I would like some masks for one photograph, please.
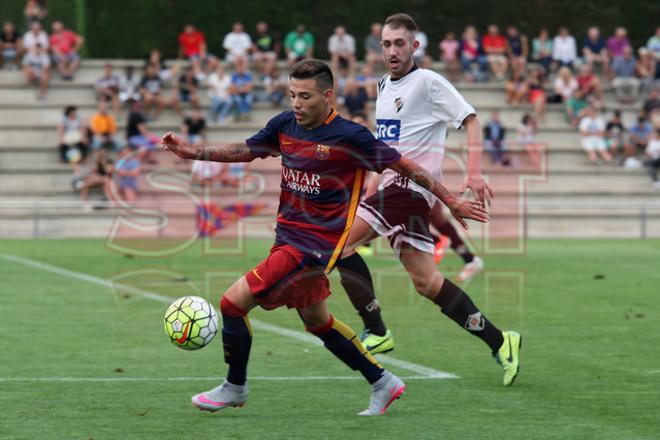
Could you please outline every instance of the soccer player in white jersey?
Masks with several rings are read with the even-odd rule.
[[[338,267],[343,285],[365,325],[362,341],[372,353],[382,353],[395,348],[391,333],[382,321],[369,270],[355,249],[360,245],[378,236],[385,236],[412,280],[417,292],[438,305],[443,313],[467,331],[485,342],[504,371],[503,385],[512,385],[519,371],[519,352],[522,337],[516,332],[500,330],[483,315],[464,291],[441,273],[434,262],[434,241],[429,229],[429,215],[437,200],[433,195],[404,177],[388,169],[383,175],[379,190],[360,204]],[[474,110],[447,80],[435,72],[417,67],[412,56],[419,44],[415,39],[416,23],[409,15],[400,13],[388,17],[384,24],[381,39],[384,60],[388,73],[379,81],[376,113],[378,138],[398,150],[404,156],[421,164],[437,178],[442,179],[442,161],[447,127],[465,128],[469,147],[467,186],[485,206],[494,195],[481,175],[480,162],[482,140],[481,129]]]

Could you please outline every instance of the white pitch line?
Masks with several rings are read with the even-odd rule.
[[[225,377],[212,377],[165,377],[161,378],[153,377],[33,377],[0,377],[0,383],[7,382],[45,382],[49,383],[66,382],[70,382],[74,383],[81,382],[174,382],[184,381],[186,382],[193,381],[222,381]],[[353,376],[250,376],[249,381],[308,381],[363,380],[362,376],[357,375]],[[403,380],[434,380],[438,378],[427,376],[399,376]]]
[[[133,294],[166,304],[170,304],[174,299],[172,298],[142,289],[123,284],[111,282],[98,277],[44,263],[39,261],[13,255],[2,255],[2,259],[29,266],[53,273],[98,285],[125,291]],[[397,359],[387,355],[376,355],[377,359],[384,363],[404,369],[421,376],[436,379],[456,379],[460,376],[410,362]],[[305,342],[320,346],[322,342],[317,338],[309,334],[267,323],[250,318],[251,324],[255,328],[282,335]]]

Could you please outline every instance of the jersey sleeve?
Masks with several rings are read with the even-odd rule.
[[[431,101],[431,108],[432,116],[438,120],[446,122],[457,129],[461,127],[465,118],[471,114],[476,114],[475,110],[445,78],[438,76],[431,79],[429,98]]]
[[[270,119],[264,128],[254,135],[246,140],[246,144],[251,151],[256,155],[261,158],[280,155],[279,134],[281,130],[284,112]]]
[[[401,155],[398,151],[377,139],[365,127],[359,126],[352,136],[350,141],[353,148],[351,160],[355,165],[366,169],[370,171],[381,173],[391,164],[400,160]]]

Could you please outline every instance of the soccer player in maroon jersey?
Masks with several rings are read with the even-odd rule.
[[[263,129],[243,143],[212,147],[194,148],[173,133],[164,134],[162,146],[182,158],[223,162],[246,162],[271,156],[282,156],[282,174],[280,204],[277,217],[276,240],[266,259],[249,271],[224,293],[220,305],[223,321],[222,336],[226,362],[229,366],[225,382],[212,390],[195,395],[191,402],[200,409],[215,411],[231,406],[243,406],[248,396],[246,373],[253,332],[247,315],[256,305],[269,310],[285,305],[297,310],[307,330],[320,338],[326,348],[353,370],[358,370],[372,386],[370,405],[359,415],[379,415],[384,413],[389,405],[405,391],[405,383],[383,368],[368,352],[351,329],[330,314],[326,300],[330,293],[326,275],[340,256],[353,221],[366,170],[380,172],[389,167],[427,188],[448,206],[455,217],[461,222],[468,218],[483,222],[489,219],[481,203],[454,196],[421,167],[374,137],[366,128],[338,116],[332,105],[333,93],[333,76],[327,64],[316,60],[304,60],[293,66],[290,72],[290,93],[292,109],[273,117]]]

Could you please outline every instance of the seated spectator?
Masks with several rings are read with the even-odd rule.
[[[227,163],[223,164],[220,178],[223,186],[226,186],[236,188],[245,187],[246,179],[249,177],[247,167],[247,163],[233,162],[235,163]]]
[[[605,129],[605,140],[607,148],[613,157],[635,156],[635,152],[630,150],[626,140],[626,131],[622,122],[621,113],[618,109],[613,114],[612,119],[607,122]]]
[[[0,67],[10,67],[19,68],[20,62],[19,56],[22,48],[21,45],[21,39],[12,22],[8,21],[4,23],[2,33],[0,33]]]
[[[115,113],[119,113],[120,109],[120,100],[119,96],[120,88],[120,80],[117,76],[113,74],[113,69],[111,64],[105,64],[103,68],[103,76],[96,81],[95,88],[97,95],[97,99],[102,99],[113,103]]]
[[[370,100],[375,100],[377,97],[377,85],[379,78],[378,76],[374,74],[373,67],[368,64],[364,64],[361,73],[355,77],[358,84],[365,89]]]
[[[124,103],[132,101],[139,101],[141,97],[139,89],[140,87],[140,80],[134,73],[134,66],[126,66],[124,76],[120,78],[119,85],[119,91],[118,95],[121,103]]]
[[[115,117],[108,112],[108,101],[103,96],[98,103],[98,111],[91,117],[89,126],[92,138],[91,142],[93,149],[97,150],[103,148],[118,151],[120,147],[119,143],[116,138],[117,130],[117,125]]]
[[[34,21],[30,24],[30,29],[25,33],[22,40],[22,44],[25,51],[30,52],[36,51],[37,44],[43,48],[45,52],[48,52],[49,46],[49,39],[47,33],[43,30],[40,22]]]
[[[599,63],[601,65],[603,74],[609,75],[609,65],[610,61],[606,45],[604,40],[600,35],[600,29],[596,26],[592,26],[588,29],[587,36],[583,39],[582,52],[585,62],[592,68],[595,63]]]
[[[483,129],[484,135],[484,147],[489,152],[493,165],[509,166],[511,161],[503,156],[506,149],[504,141],[506,133],[506,131],[499,119],[499,115],[497,111],[492,111],[490,120],[485,124]]]
[[[241,59],[247,63],[249,58],[249,53],[252,48],[252,41],[249,35],[244,30],[243,24],[240,22],[235,22],[232,26],[232,31],[225,35],[223,42],[223,47],[226,52],[226,62],[234,64],[240,59]]]
[[[347,112],[350,117],[354,116],[356,114],[363,114],[368,113],[367,109],[367,105],[369,98],[365,88],[361,86],[354,78],[349,77],[344,86],[343,94],[344,102],[343,102]]]
[[[656,69],[658,66],[656,61],[652,52],[645,47],[641,47],[638,51],[638,58],[635,71],[635,75],[640,81],[640,94],[644,95],[649,92],[652,88],[657,75]]]
[[[254,86],[252,74],[247,70],[245,61],[238,59],[236,65],[236,70],[231,76],[231,80],[230,93],[234,107],[236,111],[236,119],[246,121],[250,120],[253,100],[253,95],[252,91]]]
[[[141,170],[140,157],[143,153],[134,151],[130,146],[126,146],[120,153],[119,157],[115,165],[113,175],[118,178],[118,185],[119,195],[124,201],[131,202],[137,200],[138,196],[138,180]]]
[[[561,67],[558,71],[557,75],[553,84],[554,95],[553,102],[562,102],[566,103],[578,90],[579,86],[577,81],[568,67]]]
[[[544,76],[542,67],[538,67],[531,70],[529,81],[528,80],[529,89],[528,100],[532,105],[536,119],[540,123],[545,123],[545,111],[547,100],[544,84]]]
[[[597,164],[598,154],[607,163],[612,163],[612,157],[608,151],[605,141],[605,124],[603,120],[598,114],[597,110],[592,105],[587,108],[586,114],[579,123],[579,129],[581,137],[582,148],[587,152],[589,160],[594,164]]]
[[[658,87],[654,87],[650,92],[648,97],[645,101],[643,105],[643,109],[644,115],[652,124],[654,128],[660,128],[660,98],[659,94],[660,90]]]
[[[206,72],[210,72],[215,66],[216,60],[207,51],[207,44],[204,34],[196,29],[192,24],[185,24],[183,31],[178,37],[179,49],[179,58],[184,58],[189,60],[198,79],[204,77],[204,63],[206,63]]]
[[[314,42],[314,38],[310,32],[307,32],[305,26],[300,23],[293,32],[292,30],[286,37],[284,41],[284,46],[289,66],[291,66],[297,62],[307,58],[313,58]]]
[[[50,59],[44,48],[39,44],[37,44],[33,51],[30,51],[25,54],[22,61],[23,71],[25,77],[29,85],[36,83],[39,83],[39,91],[37,97],[40,100],[45,98],[50,76]]]
[[[191,183],[207,187],[211,186],[218,182],[221,182],[221,171],[224,164],[218,162],[206,161],[199,161],[195,160],[192,165],[191,174]]]
[[[645,153],[648,160],[644,162],[648,168],[655,188],[660,190],[660,182],[658,179],[658,169],[660,169],[660,128],[654,131],[648,143]]]
[[[589,102],[586,98],[580,96],[576,93],[567,100],[564,107],[565,108],[566,116],[569,122],[572,126],[577,128],[582,118],[586,115],[588,106],[590,105]]]
[[[172,67],[168,69],[166,62],[162,57],[161,51],[157,48],[153,48],[145,58],[145,63],[144,67],[145,69],[151,65],[164,83],[168,82],[173,78],[177,78],[179,69],[176,64]]]
[[[24,10],[25,21],[29,25],[34,22],[42,23],[47,15],[48,11],[45,5],[46,1],[44,0],[27,0]]]
[[[415,34],[415,40],[419,42],[419,46],[418,47],[413,54],[413,57],[418,66],[424,64],[424,60],[426,56],[426,50],[428,46],[428,38],[425,32],[419,29]]]
[[[601,82],[589,66],[585,64],[580,67],[579,72],[576,78],[578,85],[578,89],[576,92],[576,96],[587,100],[599,110],[602,106],[603,91]]]
[[[464,31],[460,44],[460,48],[459,52],[461,62],[467,81],[483,81],[487,80],[487,76],[486,72],[487,62],[482,50],[481,40],[478,35],[474,26],[467,26]]]
[[[83,160],[87,156],[89,152],[87,133],[87,128],[84,122],[78,115],[76,106],[67,106],[64,111],[64,117],[57,127],[60,158],[62,162],[76,164]]]
[[[512,70],[517,70],[523,73],[526,71],[526,64],[529,53],[529,48],[528,39],[526,35],[520,33],[516,26],[507,26],[507,53]]]
[[[453,32],[448,32],[445,36],[443,40],[439,42],[438,47],[440,54],[440,61],[444,63],[446,71],[448,72],[448,76],[450,80],[455,81],[458,79],[458,74],[460,70],[461,66],[459,59],[459,51],[460,45]]]
[[[525,148],[533,164],[537,166],[541,164],[541,158],[540,145],[536,142],[535,137],[537,129],[536,122],[532,116],[526,113],[522,118],[520,123],[517,128],[517,140],[520,145]]]
[[[488,26],[487,34],[482,38],[483,50],[486,55],[491,71],[497,80],[504,80],[508,67],[508,61],[506,56],[507,52],[507,40],[499,32],[498,26],[492,24]]]
[[[210,102],[210,106],[208,116],[209,121],[223,124],[232,107],[232,100],[230,95],[231,77],[225,73],[222,63],[218,63],[214,72],[207,78],[208,91]]]
[[[624,56],[624,49],[631,46],[630,40],[627,36],[627,30],[623,27],[616,27],[614,35],[608,38],[606,45],[609,52],[610,59],[614,60],[615,58]]]
[[[653,55],[656,60],[660,60],[660,25],[655,30],[655,34],[649,38],[647,42],[646,47]]]
[[[198,109],[200,108],[200,103],[198,91],[198,82],[191,67],[187,67],[181,76],[179,77],[175,87],[175,91],[173,101],[173,106],[177,113],[181,115],[181,109],[179,102],[183,103],[190,102],[193,108]]]
[[[375,69],[378,67],[382,66],[383,60],[383,55],[381,43],[381,39],[382,25],[379,23],[372,23],[369,34],[365,40],[365,62]]]
[[[633,150],[635,155],[642,153],[646,150],[649,141],[653,130],[651,123],[647,121],[644,115],[640,114],[637,119],[636,123],[629,128],[629,142]]]
[[[257,70],[263,75],[267,75],[272,71],[272,67],[275,66],[278,55],[281,49],[281,45],[278,38],[277,38],[269,31],[267,22],[261,21],[256,24],[256,32],[253,41],[254,42],[252,50],[254,63]]]
[[[106,150],[99,150],[94,152],[92,156],[93,160],[91,164],[79,172],[77,176],[80,180],[78,184],[74,183],[75,186],[80,188],[80,194],[84,211],[91,211],[92,209],[88,202],[88,196],[90,188],[98,187],[102,187],[106,200],[112,200],[111,187],[111,178],[113,170],[113,164]]]
[[[506,82],[505,87],[506,100],[508,104],[515,106],[519,105],[527,97],[529,89],[529,85],[527,80],[523,73],[518,71],[513,71],[510,76],[509,80]]]
[[[342,26],[336,26],[334,33],[328,40],[328,51],[331,57],[331,63],[332,69],[336,72],[345,72],[344,76],[351,76],[354,72],[355,60],[355,50],[356,50],[354,37],[346,32],[346,29]]]
[[[166,104],[163,91],[163,82],[156,69],[153,65],[146,66],[146,68],[139,87],[140,93],[144,102],[144,111],[147,116],[155,106],[155,118],[157,119]],[[176,90],[174,96],[170,103],[174,106],[177,106],[176,97]]]
[[[131,101],[131,107],[127,122],[126,133],[127,145],[134,149],[141,149],[150,152],[154,151],[160,142],[160,137],[152,133],[147,128],[146,119],[142,112],[142,103],[137,99],[136,101]]]
[[[275,65],[273,65],[270,72],[263,80],[263,84],[265,88],[265,100],[272,103],[275,106],[280,106],[287,95],[289,82],[287,76],[281,74],[279,68]]]
[[[531,60],[543,66],[546,75],[549,73],[552,61],[553,47],[553,40],[549,38],[549,33],[546,28],[542,28],[540,31],[538,36],[532,40],[532,49]]]
[[[80,64],[80,57],[78,52],[84,42],[84,38],[65,28],[59,20],[52,23],[52,33],[50,37],[50,45],[53,55],[53,59],[56,64],[58,70],[64,80],[73,80],[75,72]]]
[[[560,27],[558,35],[553,38],[553,51],[552,56],[553,60],[561,66],[566,66],[573,70],[573,64],[577,58],[577,52],[576,43],[574,37],[569,34],[569,30],[565,27]]]
[[[200,109],[194,109],[188,117],[185,117],[181,128],[184,139],[190,144],[196,147],[202,146],[207,141],[206,132],[206,121],[202,116]]]
[[[637,61],[632,53],[632,47],[628,46],[623,49],[623,55],[615,58],[612,63],[612,71],[614,78],[612,82],[618,100],[623,103],[632,103],[636,101],[639,95],[640,83],[639,79],[635,77],[637,66]]]

